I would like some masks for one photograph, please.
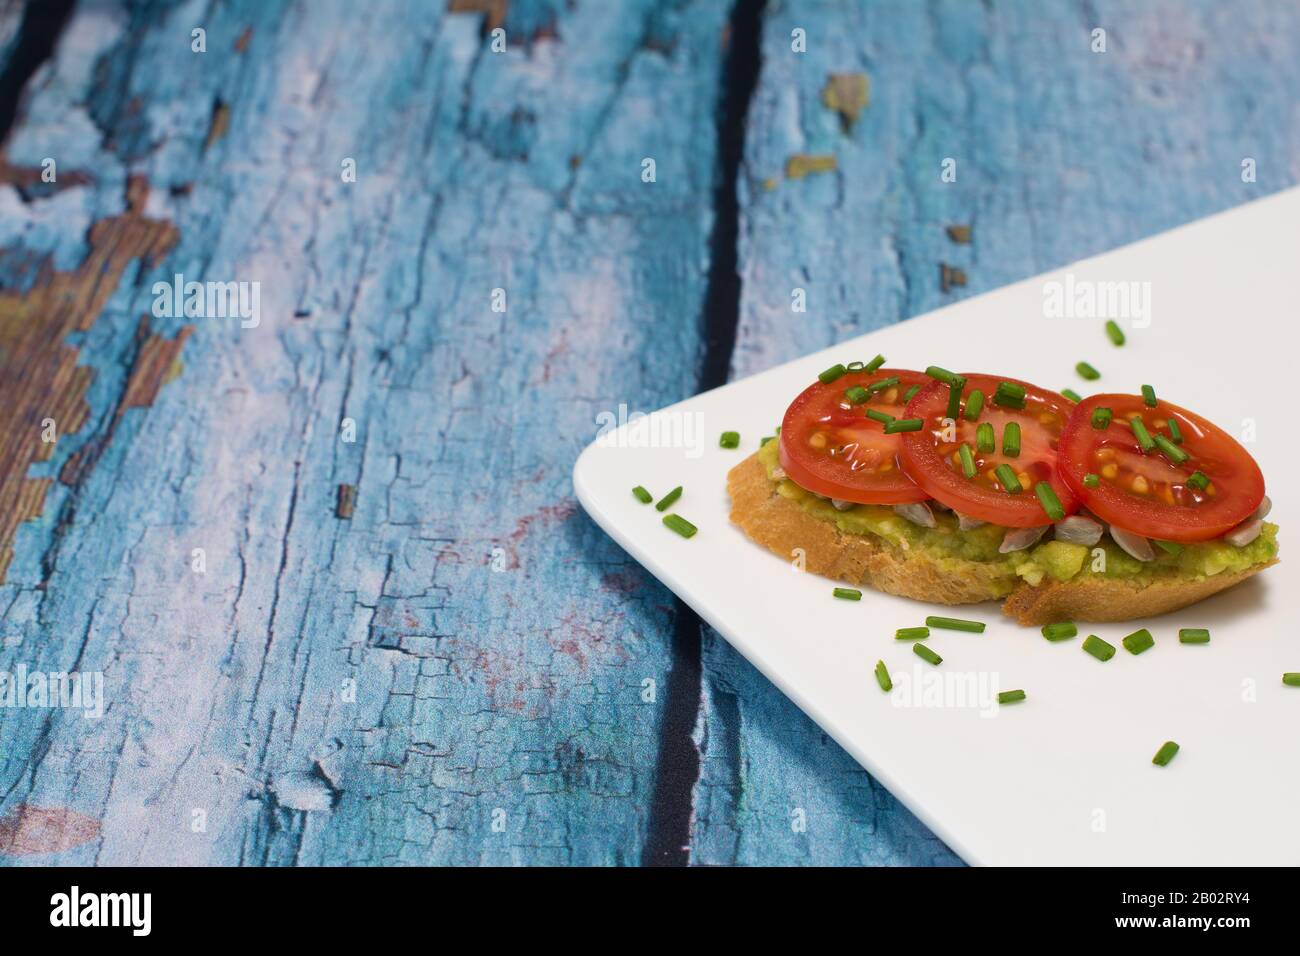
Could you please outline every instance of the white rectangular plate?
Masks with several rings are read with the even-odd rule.
[[[1300,671],[1297,619],[1300,565],[1287,560],[1291,505],[1284,483],[1300,473],[1300,445],[1296,433],[1296,284],[1300,279],[1300,189],[1295,189],[870,334],[663,409],[660,420],[685,430],[660,435],[655,447],[636,447],[627,425],[585,449],[574,469],[578,500],[597,523],[740,651],[965,859],[972,864],[1300,864],[1300,689],[1281,685],[1283,671]],[[796,571],[791,564],[753,544],[729,521],[725,474],[773,432],[790,400],[828,366],[881,353],[896,367],[940,366],[1020,377],[1050,388],[1137,392],[1143,382],[1241,437],[1263,467],[1281,529],[1283,563],[1216,598],[1162,618],[1082,626],[1080,638],[1055,644],[1004,617],[994,603],[949,609],[867,591],[859,604],[831,598],[832,581]],[[1067,273],[1079,282],[1148,282],[1151,293],[1149,328],[1123,320],[1129,344],[1117,349],[1104,337],[1102,319],[1044,318],[1045,282],[1065,282]],[[945,659],[938,669],[924,663],[892,633],[937,612],[988,621],[984,635],[936,631],[927,643]],[[929,707],[920,680],[944,675],[990,692],[1023,687],[1029,699],[1003,707],[956,706],[956,686]],[[674,509],[699,527],[690,541],[667,530],[653,507],[639,504],[629,490],[640,483],[659,496],[680,483],[686,490]],[[1103,664],[1080,650],[1082,636],[1094,632],[1113,644],[1142,625],[1150,628],[1158,644],[1137,658],[1123,650]],[[1179,645],[1179,626],[1209,627],[1209,646]],[[872,672],[878,658],[886,661],[897,686],[888,696],[878,689]],[[1173,739],[1183,748],[1165,769],[1150,763],[1162,741]],[[1083,358],[1102,371],[1101,382],[1082,382],[1072,369]],[[736,452],[716,447],[719,433],[734,428],[743,438]]]

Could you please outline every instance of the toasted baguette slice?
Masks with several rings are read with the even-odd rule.
[[[1231,587],[1276,562],[1276,558],[1239,572],[1191,580],[1156,581],[1145,586],[1115,579],[1091,577],[1063,582],[1047,581],[1035,586],[1008,574],[1006,567],[954,558],[935,559],[928,555],[904,550],[875,535],[844,533],[831,523],[813,516],[797,503],[780,495],[756,454],[732,469],[728,476],[732,521],[757,543],[789,561],[802,548],[805,571],[920,601],[950,605],[1005,599],[1003,613],[1028,626],[1066,620],[1104,622],[1146,617],[1182,608]]]

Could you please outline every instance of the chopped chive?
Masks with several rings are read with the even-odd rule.
[[[1020,493],[1023,489],[1017,477],[1012,469],[1007,464],[1003,463],[998,465],[995,469],[995,475],[1005,491],[1011,494],[1015,494]]]
[[[1048,641],[1058,641],[1068,639],[1077,636],[1078,630],[1076,625],[1072,622],[1060,622],[1044,625],[1041,629],[1042,634]]]
[[[673,513],[664,516],[662,520],[664,525],[683,537],[688,539],[695,535],[698,529],[691,523],[677,514]]]
[[[1000,704],[1004,704],[1022,701],[1026,699],[1026,692],[1022,689],[1017,689],[998,693],[996,701]]]
[[[1198,490],[1204,491],[1210,485],[1210,479],[1202,472],[1197,470],[1185,480],[1185,484]]]
[[[1095,488],[1099,487],[1100,479],[1098,475],[1094,473],[1086,473],[1083,479],[1084,486],[1090,488]]]
[[[921,388],[920,383],[910,386],[903,396],[904,403],[910,402],[910,401]]]
[[[1002,443],[1002,454],[1009,457],[1016,457],[1020,454],[1021,440],[1021,430],[1019,424],[1013,421],[1005,424]]]
[[[1098,407],[1093,410],[1091,417],[1091,423],[1094,428],[1099,429],[1104,429],[1108,427],[1111,422],[1113,415],[1112,409],[1105,407]]]
[[[1105,325],[1106,334],[1115,346],[1119,347],[1125,345],[1125,334],[1117,323],[1113,320],[1108,320]]]
[[[992,454],[995,450],[995,444],[996,438],[994,429],[992,424],[986,422],[978,425],[976,433],[976,441],[979,452],[983,454]]]
[[[968,479],[972,479],[976,477],[977,471],[973,455],[968,445],[964,443],[959,447],[959,456],[964,476]]]
[[[733,449],[737,448],[740,442],[740,436],[738,432],[734,431],[724,431],[721,435],[719,441],[720,447],[729,449]]]
[[[861,386],[855,385],[845,391],[844,396],[851,404],[862,404],[869,400],[870,394],[867,389]]]
[[[984,393],[977,389],[971,391],[967,397],[964,413],[964,417],[969,421],[977,421],[984,405]]]
[[[1143,453],[1147,453],[1154,449],[1156,445],[1141,418],[1135,416],[1129,419],[1129,423]]]
[[[1176,444],[1182,444],[1183,438],[1181,431],[1176,420],[1175,421],[1172,417],[1168,419],[1168,424],[1171,440]]]
[[[1025,401],[1025,388],[1018,384],[1001,380],[997,385],[993,397],[993,403],[1005,407],[1020,409],[1024,407]]]
[[[648,504],[654,499],[649,491],[642,486],[638,485],[632,489],[633,495],[643,504]]]
[[[1171,441],[1161,434],[1157,434],[1151,437],[1153,442],[1168,459],[1172,463],[1176,465],[1185,462],[1189,457],[1188,453],[1184,451]]]
[[[876,409],[868,409],[865,413],[867,417],[882,423],[887,424],[895,420],[893,416]]]
[[[763,437],[760,441],[760,447],[765,446],[769,441],[775,440],[776,436],[772,435]]]
[[[1300,672],[1285,672],[1282,677],[1283,684],[1287,686],[1300,687]]]
[[[863,371],[865,368],[865,364],[861,361],[854,361],[846,364],[846,372],[853,373]]]
[[[882,354],[879,354],[865,365],[864,371],[868,373],[873,373],[885,363],[886,359]]]
[[[949,385],[963,378],[962,377],[941,367],[935,366],[930,366],[925,369],[925,374],[930,377]]]
[[[658,511],[663,512],[680,498],[683,490],[682,486],[678,486],[663,497],[655,506]]]
[[[779,436],[781,432],[782,428],[783,427],[779,425],[777,426],[776,426],[774,431],[775,435]]]
[[[1068,388],[1061,389],[1061,394],[1072,402],[1077,403],[1082,402],[1082,397],[1075,391]]]
[[[1202,628],[1183,628],[1178,631],[1180,643],[1187,644],[1208,644],[1210,641],[1210,633],[1208,629]]]
[[[840,599],[854,601],[859,601],[862,596],[862,592],[856,589],[837,587],[833,589],[833,596]]]
[[[959,377],[953,383],[949,384],[949,396],[946,411],[946,418],[956,421],[961,416],[961,402],[962,394],[965,384],[965,378]]]
[[[1177,555],[1182,552],[1183,546],[1179,543],[1157,539],[1153,539],[1154,543],[1162,550],[1171,555]]]
[[[1145,404],[1150,407],[1157,407],[1158,402],[1154,388],[1148,384],[1143,384],[1141,390]]]
[[[1117,648],[1095,635],[1089,635],[1082,644],[1082,649],[1102,662],[1108,661],[1115,655]]]
[[[930,632],[929,628],[924,626],[897,629],[895,635],[896,639],[901,640],[916,640],[925,638],[929,636]]]
[[[830,384],[845,374],[847,370],[843,364],[837,364],[825,370],[818,375],[819,380],[824,384]]]
[[[1065,513],[1057,495],[1048,481],[1038,481],[1035,486],[1035,492],[1043,509],[1053,522],[1061,521],[1065,517]]]
[[[936,616],[927,616],[926,621],[927,627],[975,633],[983,633],[986,627],[985,622]]]
[[[911,419],[896,419],[886,424],[883,430],[887,434],[893,434],[901,432],[905,432],[920,431],[924,425],[924,420],[920,418],[915,418]]]
[[[936,666],[942,662],[942,657],[923,644],[918,643],[913,645],[913,652],[924,660],[931,664]]]
[[[1140,654],[1154,646],[1154,639],[1148,629],[1142,628],[1124,637],[1122,643],[1126,650],[1135,655]]]
[[[871,393],[875,393],[900,384],[900,380],[898,376],[892,376],[880,380],[867,386],[867,390]]]
[[[1152,760],[1153,764],[1161,767],[1165,766],[1170,762],[1180,749],[1179,745],[1175,742],[1171,741],[1166,741],[1159,749]]]
[[[1092,381],[1100,378],[1100,373],[1092,366],[1088,363],[1082,361],[1077,363],[1075,367],[1076,371],[1082,378]]]
[[[875,670],[876,679],[882,691],[889,692],[892,688],[892,681],[886,666],[883,660],[878,660]]]

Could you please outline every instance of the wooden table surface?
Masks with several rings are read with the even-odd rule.
[[[606,412],[651,409],[886,324],[1268,194],[1300,181],[1300,5],[1280,2],[789,0],[732,5],[714,0],[422,0],[183,3],[148,0],[80,0],[64,23],[12,1],[0,2],[0,159],[0,614],[0,671],[103,675],[103,716],[34,705],[0,707],[0,861],[10,864],[639,864],[955,864],[961,861],[762,677],[597,529],[576,506],[569,472]],[[258,283],[258,320],[173,313],[153,286],[184,281]],[[870,86],[860,113],[836,96],[857,88],[860,73]],[[940,288],[943,265],[963,271],[967,283]],[[952,242],[948,225],[970,225],[971,243]]]

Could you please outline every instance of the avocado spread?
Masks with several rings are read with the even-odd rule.
[[[1008,594],[1019,578],[1035,586],[1048,577],[1065,582],[1084,572],[1144,585],[1160,579],[1197,580],[1222,573],[1235,573],[1272,560],[1277,555],[1277,525],[1266,521],[1258,538],[1240,549],[1220,539],[1182,545],[1172,554],[1157,546],[1154,561],[1139,561],[1118,547],[1106,533],[1095,547],[1049,539],[1028,549],[1003,554],[998,551],[1006,529],[989,523],[963,532],[952,512],[935,509],[936,528],[922,527],[898,515],[889,505],[855,505],[842,512],[825,499],[807,491],[788,478],[775,478],[778,494],[797,503],[816,518],[832,522],[844,533],[876,535],[904,552],[923,555],[958,574],[963,560],[1005,566]],[[769,441],[757,453],[770,478],[779,466],[777,441]]]

